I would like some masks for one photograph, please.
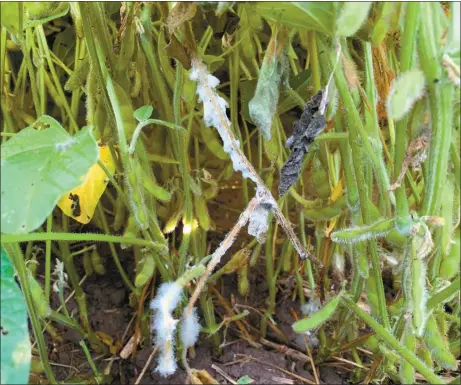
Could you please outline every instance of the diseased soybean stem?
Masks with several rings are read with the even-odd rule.
[[[349,143],[352,155],[352,162],[358,191],[361,213],[363,224],[370,224],[370,210],[368,204],[369,200],[362,168],[361,149],[359,146],[359,136],[357,127],[360,126],[363,128],[361,120],[349,90],[342,68],[337,68],[334,72],[335,81],[343,104],[348,113],[347,116],[349,131]],[[370,255],[370,259],[372,266],[372,273],[377,284],[377,294],[379,310],[381,321],[386,329],[390,329],[390,325],[388,317],[383,285],[380,262],[378,258],[375,240],[368,241],[368,248]]]
[[[224,239],[219,246],[213,253],[210,261],[207,265],[205,272],[201,277],[188,303],[188,313],[192,314],[193,307],[199,296],[208,278],[221,259],[221,258],[234,242],[236,237],[240,231],[247,223],[252,213],[261,202],[257,194],[256,196],[252,198],[245,210],[241,214],[237,222]]]
[[[199,71],[199,76],[203,78],[200,81],[206,90],[207,95],[210,99],[214,107],[215,112],[219,117],[221,122],[221,126],[225,129],[230,138],[232,149],[238,156],[239,160],[244,164],[249,173],[253,176],[257,186],[259,188],[263,191],[266,196],[270,197],[274,203],[273,207],[274,215],[279,223],[286,233],[292,242],[296,250],[302,258],[307,258],[316,264],[322,264],[314,256],[305,249],[296,235],[290,223],[284,216],[268,188],[265,185],[263,181],[256,171],[251,163],[249,162],[239,146],[237,146],[235,137],[227,122],[227,119],[222,114],[221,109],[214,96],[213,92],[205,78],[207,74],[206,67],[198,58],[194,57],[192,60],[193,67]]]

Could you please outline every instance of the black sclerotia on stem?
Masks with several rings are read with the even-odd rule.
[[[311,98],[306,104],[303,112],[299,120],[294,123],[294,132],[292,136],[288,138],[286,145],[291,151],[287,161],[282,168],[281,173],[279,189],[279,195],[281,196],[287,192],[289,188],[297,182],[301,170],[303,158],[308,151],[311,144],[323,129],[325,128],[326,122],[324,114],[325,108],[324,104],[325,90],[321,89],[318,93]]]

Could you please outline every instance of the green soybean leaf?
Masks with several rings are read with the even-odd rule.
[[[0,11],[1,23],[4,28],[12,35],[16,38],[19,31],[19,2],[0,2]]]
[[[311,316],[307,318],[300,320],[296,322],[292,325],[293,330],[297,333],[303,333],[309,330],[313,329],[317,327],[326,321],[332,316],[336,309],[340,301],[341,295],[339,295],[331,300],[318,311]]]
[[[151,116],[153,111],[153,107],[149,105],[145,105],[134,111],[134,117],[140,122],[142,122],[148,120]]]
[[[334,35],[334,26],[336,18],[336,5],[332,2],[258,2],[254,8],[257,12],[267,19],[294,27],[322,32],[330,36]]]
[[[347,37],[352,35],[357,32],[367,17],[371,6],[371,2],[344,2],[341,10],[337,20],[337,29],[336,34],[339,36],[343,36]]]
[[[28,19],[24,23],[24,29],[38,26],[46,23],[52,20],[65,16],[68,12],[70,7],[68,2],[61,2],[58,7],[52,10],[49,6],[47,7],[43,4],[52,4],[52,2],[46,3],[48,2],[32,2],[37,4],[43,8],[43,12],[41,14],[39,10],[34,10],[35,13],[33,17],[30,14]],[[27,8],[27,5],[24,6]]]
[[[1,146],[1,227],[3,233],[25,233],[33,231],[39,227],[51,212],[62,195],[82,184],[84,178],[91,166],[97,162],[99,150],[97,144],[91,133],[89,128],[84,128],[73,137],[67,134],[58,122],[48,116],[42,116],[31,126],[27,127]]]
[[[399,77],[393,84],[388,99],[387,109],[389,117],[395,120],[400,120],[408,113],[418,99],[422,97],[425,85],[425,79],[424,74],[421,70],[416,69],[402,73]]]
[[[2,247],[1,252],[1,266],[0,271],[1,293],[0,301],[1,307],[0,317],[1,331],[0,335],[1,357],[0,363],[1,373],[1,384],[27,384],[29,375],[31,360],[31,346],[29,338],[27,318],[27,310],[24,298],[14,279],[14,269],[6,251]]]

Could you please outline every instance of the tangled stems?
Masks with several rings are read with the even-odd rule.
[[[384,342],[387,345],[403,358],[426,378],[431,384],[444,384],[443,379],[438,376],[420,360],[418,358],[414,353],[410,351],[403,345],[381,325],[366,312],[360,308],[357,304],[346,296],[342,296],[342,300],[343,304],[355,313],[360,318],[370,326]]]

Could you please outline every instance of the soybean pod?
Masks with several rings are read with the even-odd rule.
[[[101,257],[96,248],[95,248],[92,253],[91,256],[91,262],[94,270],[97,274],[101,275],[105,274],[105,268]]]
[[[400,364],[399,373],[400,379],[402,384],[415,384],[415,370],[413,366],[405,360],[401,360]],[[412,352],[415,352],[416,346],[416,337],[411,322],[407,322],[402,339],[402,343],[406,348]]]
[[[85,251],[83,255],[83,264],[85,272],[85,273],[88,277],[92,275],[93,273],[93,267],[90,253],[87,251]]]
[[[451,369],[456,369],[457,365],[456,359],[451,352],[448,345],[445,337],[440,333],[439,328],[433,315],[430,315],[427,320],[426,325],[424,336],[424,341],[426,345],[430,351],[434,359],[438,364],[444,368]]]
[[[206,203],[206,201],[203,196],[195,196],[193,197],[194,203],[194,208],[197,219],[200,226],[204,231],[208,231],[210,228],[210,222],[211,222]]]
[[[150,252],[145,253],[142,261],[140,262],[141,266],[135,277],[135,286],[138,288],[143,287],[147,282],[154,272],[155,266],[155,262],[153,254],[149,251]]]
[[[51,314],[51,310],[47,301],[46,300],[42,289],[38,282],[35,279],[28,269],[29,281],[30,289],[32,298],[36,309],[39,316],[43,318],[47,318]]]

